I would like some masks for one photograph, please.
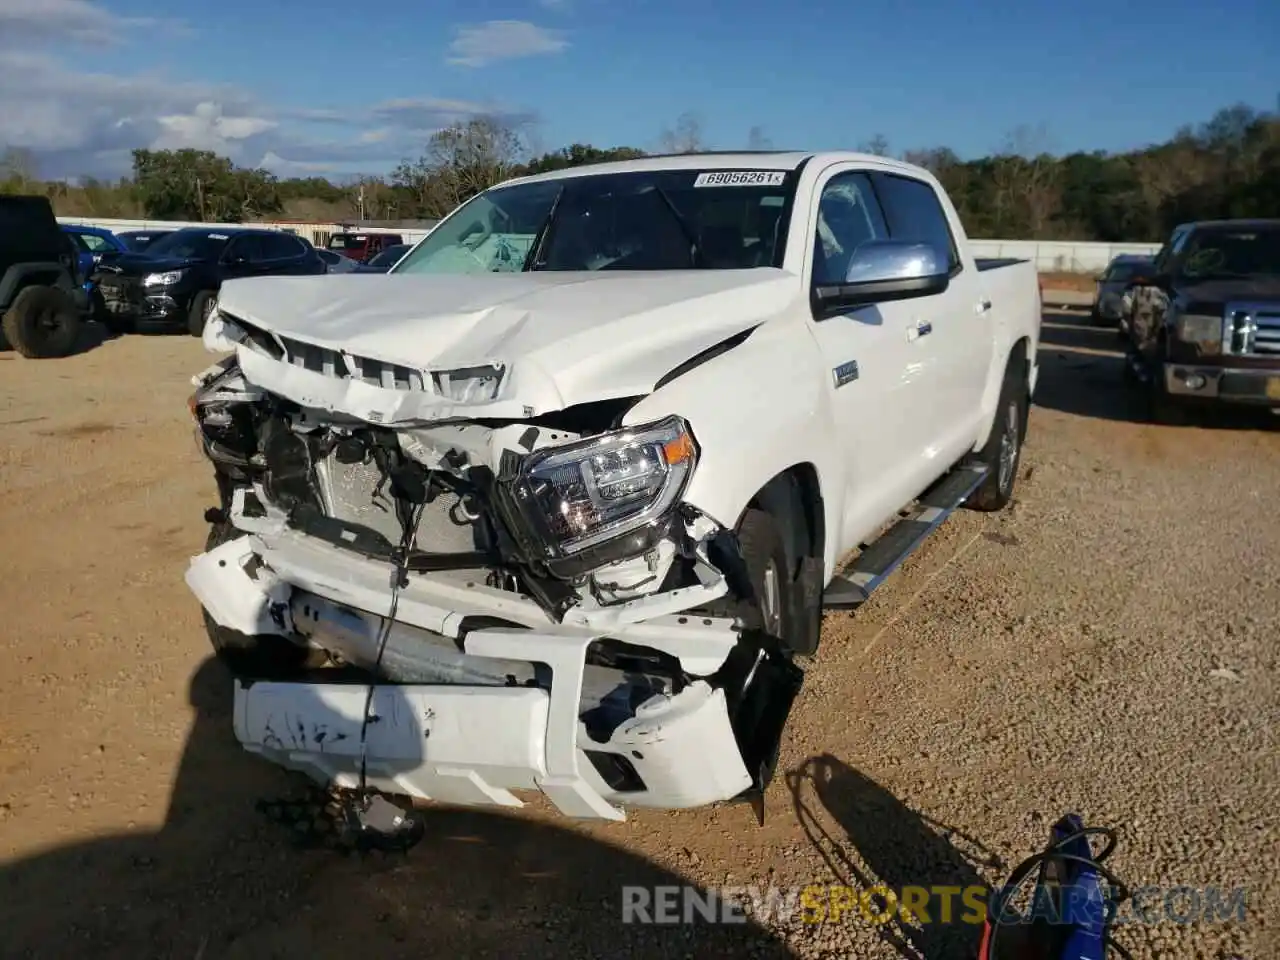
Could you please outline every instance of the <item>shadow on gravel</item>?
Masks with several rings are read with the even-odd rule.
[[[622,924],[622,885],[682,885],[684,879],[634,855],[574,832],[534,821],[445,808],[428,811],[426,839],[406,855],[349,855],[294,847],[286,830],[255,811],[255,801],[288,793],[289,775],[244,753],[231,732],[231,677],[212,658],[195,672],[189,691],[197,715],[174,781],[166,822],[159,831],[112,836],[55,849],[0,868],[0,957],[183,958],[391,958],[676,957],[790,956],[778,941],[753,924],[654,926]],[[51,801],[25,796],[7,808],[8,827],[20,830],[24,806]],[[92,784],[76,784],[73,770],[69,788],[90,792]]]
[[[839,883],[863,890],[882,885],[898,895],[907,887],[955,887],[950,923],[942,920],[939,897],[929,899],[926,915],[909,921],[899,918],[879,926],[880,936],[903,957],[913,960],[971,960],[977,953],[982,931],[981,922],[963,922],[961,918],[974,912],[963,904],[960,891],[975,887],[987,889],[973,862],[978,857],[991,866],[1000,866],[999,860],[977,840],[908,808],[888,791],[832,755],[820,755],[788,774],[788,783],[802,828]],[[974,853],[965,855],[951,841],[959,840]],[[821,820],[832,821],[843,836],[835,835]],[[873,897],[872,904],[883,909],[884,903]],[[870,923],[859,915],[854,922]]]
[[[1092,325],[1087,314],[1045,311],[1043,319],[1038,357],[1040,372],[1034,399],[1035,406],[1090,418],[1136,423],[1151,423],[1147,401],[1143,390],[1126,379],[1123,345],[1114,328]],[[1190,410],[1187,425],[1222,429],[1267,430],[1280,425],[1280,418],[1264,410],[1215,410]]]

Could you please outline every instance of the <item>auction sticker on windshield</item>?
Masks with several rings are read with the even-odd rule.
[[[694,187],[762,186],[781,186],[785,181],[785,171],[740,171],[706,172],[699,174],[694,183]]]

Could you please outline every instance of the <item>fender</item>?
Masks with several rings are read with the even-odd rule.
[[[841,540],[838,522],[843,515],[844,465],[835,440],[835,422],[822,382],[813,372],[821,367],[812,338],[796,335],[789,320],[780,319],[763,324],[744,342],[671,380],[635,405],[624,419],[624,425],[640,424],[674,414],[686,418],[701,449],[701,459],[683,500],[731,530],[753,497],[774,477],[798,463],[813,463],[826,506],[824,522],[825,566],[828,576],[835,567],[837,547]]]
[[[61,288],[68,291],[72,290],[75,285],[71,283],[65,266],[57,261],[39,262],[18,263],[9,268],[0,279],[0,304],[9,304],[19,289],[33,282]]]

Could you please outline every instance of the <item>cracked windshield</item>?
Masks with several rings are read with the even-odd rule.
[[[742,269],[776,265],[784,229],[782,215],[789,186],[783,171],[758,171],[758,184],[729,183],[712,173],[690,170],[578,177],[492,189],[468,202],[432,232],[393,272],[467,274],[483,272],[714,269]]]

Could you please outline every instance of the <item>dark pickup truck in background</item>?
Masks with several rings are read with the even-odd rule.
[[[1152,263],[1132,276],[1127,373],[1148,388],[1154,420],[1180,421],[1191,406],[1240,405],[1280,409],[1280,220],[1241,220],[1191,222],[1177,226]]]

